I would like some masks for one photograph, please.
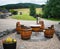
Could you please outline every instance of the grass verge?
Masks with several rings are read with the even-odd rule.
[[[27,15],[23,14],[25,15],[15,15],[11,16],[11,18],[19,20],[35,20],[37,19],[31,16]]]
[[[45,19],[53,21],[60,21],[60,19],[50,18],[43,18]]]

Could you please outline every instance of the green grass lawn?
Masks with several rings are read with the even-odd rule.
[[[43,15],[42,8],[36,8],[36,14],[39,14]]]
[[[13,15],[11,18],[19,20],[35,20],[37,19],[29,15],[30,11],[29,8],[25,8],[23,9],[15,9],[13,10],[18,11],[18,15]],[[38,14],[42,14],[42,8],[36,8],[36,13]],[[20,12],[22,12],[22,15],[20,15]]]
[[[30,11],[29,8],[25,8],[23,9],[15,9],[13,10],[18,11],[18,15],[15,15],[11,16],[11,18],[19,20],[35,20],[37,19],[29,15]],[[42,8],[36,8],[36,14],[40,14],[43,15]],[[48,18],[49,19],[46,18],[44,19],[55,21],[60,21],[60,19]],[[22,15],[20,15],[20,12],[22,12]]]
[[[21,15],[13,15],[11,18],[19,20],[37,20],[33,17],[25,14]]]

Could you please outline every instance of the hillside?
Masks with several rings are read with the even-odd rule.
[[[28,8],[32,5],[33,5],[37,8],[40,8],[41,6],[41,5],[30,3],[20,3],[16,4],[11,4],[0,6],[1,7],[3,7],[8,9],[12,9],[15,8],[13,9],[22,8]]]

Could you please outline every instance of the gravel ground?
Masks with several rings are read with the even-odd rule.
[[[37,37],[32,35],[32,38],[29,40],[21,40],[20,35],[18,35],[15,33],[14,32],[11,36],[11,34],[7,36],[4,38],[3,39],[7,38],[9,36],[16,39],[17,41],[17,49],[60,49],[60,42],[55,34],[54,34],[53,38],[49,39],[44,38],[44,35],[42,34],[38,34],[41,35]],[[9,19],[0,19],[0,32],[4,31],[8,29],[10,30],[15,28],[16,26],[16,22],[18,21],[22,24],[28,26],[30,26],[32,24],[36,24],[36,21],[25,21],[21,20]],[[59,22],[51,21],[47,20],[49,21],[42,19],[40,19],[44,21],[45,27],[45,28],[53,24],[55,25],[55,30],[59,30],[60,32],[59,28],[60,28],[58,25]],[[2,38],[0,41],[0,49],[3,49],[2,44],[2,40],[1,42]],[[57,26],[58,26],[58,27],[57,28]],[[33,41],[33,39],[34,39],[34,40]]]
[[[41,33],[37,36],[34,36],[32,35],[30,40],[22,40],[20,36],[21,35],[15,34],[17,33],[13,33],[11,36],[11,34],[8,36],[7,36],[4,38],[2,39],[6,39],[7,37],[12,37],[12,38],[17,40],[17,49],[60,49],[60,42],[57,38],[55,34],[54,34],[53,38],[49,39],[45,38],[43,34],[43,32],[39,32]],[[1,44],[0,49],[3,49],[2,42],[0,42],[1,43],[0,46]]]
[[[16,22],[18,22],[18,21],[23,25],[30,26],[32,24],[36,24],[36,21],[30,21],[22,20],[10,19],[0,19],[0,32],[5,31],[8,29],[9,30],[14,29],[16,26]],[[45,27],[45,28],[52,25],[52,24],[55,25],[59,23],[60,22],[51,21],[47,20],[49,21],[42,19],[40,19],[44,21]],[[56,26],[55,29],[59,30],[60,27],[58,25],[58,29]]]

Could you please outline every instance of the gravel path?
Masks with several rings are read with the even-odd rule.
[[[0,19],[0,32],[4,31],[8,29],[14,29],[16,26],[16,22],[18,22],[18,21],[22,24],[28,26],[30,26],[32,24],[36,24],[36,21],[30,21],[22,20],[10,19]],[[53,23],[55,25],[59,23],[54,21],[51,21],[47,20],[49,21],[42,19],[40,19],[44,21],[45,27],[51,26]],[[54,27],[58,29],[57,30],[60,28]]]
[[[25,21],[21,20],[9,19],[0,19],[0,32],[4,31],[8,29],[14,29],[16,26],[16,22],[18,22],[18,21],[22,24],[28,26],[31,24],[34,24],[36,22],[34,21]]]

